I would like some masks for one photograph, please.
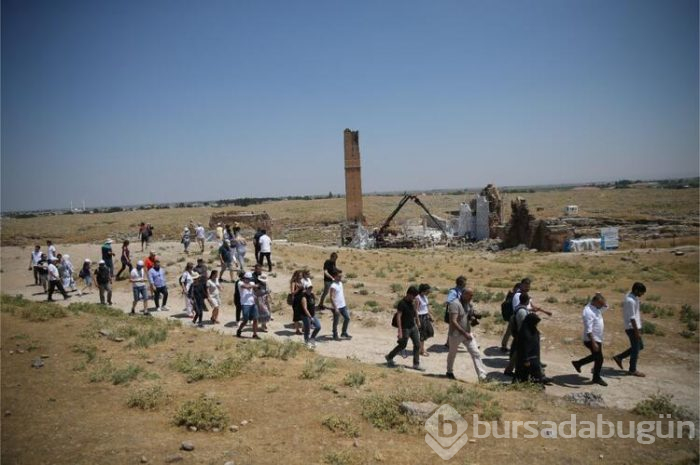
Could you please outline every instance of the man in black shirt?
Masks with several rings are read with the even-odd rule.
[[[396,365],[393,359],[396,355],[407,347],[409,337],[413,344],[413,369],[420,371],[426,371],[420,365],[420,341],[419,324],[416,312],[413,305],[413,301],[419,293],[418,289],[414,286],[410,286],[407,291],[405,297],[397,304],[397,312],[395,316],[398,329],[398,338],[396,347],[385,357],[388,367],[395,367]]]
[[[332,252],[329,259],[325,261],[323,266],[324,282],[324,288],[320,297],[318,308],[320,310],[325,309],[324,305],[324,301],[334,280],[333,276],[334,276],[337,269],[336,262],[338,257],[337,253]]]

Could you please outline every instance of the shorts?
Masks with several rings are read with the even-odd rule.
[[[211,305],[215,308],[219,308],[221,305],[221,300],[220,296],[209,296],[208,299]]]
[[[243,320],[249,321],[258,319],[258,313],[257,306],[255,305],[243,305],[242,308],[242,314]]]
[[[233,262],[224,262],[222,266],[222,271],[230,270],[233,271]]]
[[[82,278],[86,286],[91,286],[93,281],[92,282],[92,277],[89,275]]]
[[[148,295],[147,290],[145,286],[140,286],[142,287],[134,287],[132,288],[134,301],[135,302],[140,300],[147,301],[148,297]]]

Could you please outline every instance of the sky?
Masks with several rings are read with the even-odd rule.
[[[343,129],[359,130],[363,190],[367,192],[498,186],[688,177],[699,176],[698,0],[397,0],[373,1],[203,0],[2,0],[0,208],[4,211],[69,207],[69,203],[105,206],[246,197],[344,193]]]

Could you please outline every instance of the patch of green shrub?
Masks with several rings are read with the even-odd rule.
[[[174,416],[174,423],[178,426],[185,426],[187,427],[194,426],[202,430],[210,430],[214,428],[224,429],[229,424],[229,416],[215,399],[201,395],[198,399],[185,401],[178,409]]]

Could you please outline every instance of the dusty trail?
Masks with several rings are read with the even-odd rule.
[[[647,378],[630,377],[618,370],[607,354],[602,374],[610,386],[604,387],[590,384],[589,364],[580,375],[572,369],[571,360],[586,355],[586,349],[578,342],[579,332],[570,334],[577,340],[570,345],[555,348],[548,346],[547,319],[539,327],[543,331],[542,352],[543,361],[547,363],[547,375],[554,378],[555,384],[546,388],[547,393],[557,396],[579,391],[588,391],[601,394],[608,406],[630,409],[639,401],[660,391],[674,394],[674,401],[698,413],[698,396],[699,392],[697,354],[686,355],[687,365],[695,368],[690,370],[681,366],[657,362],[652,353],[642,351],[639,368],[647,373]],[[389,352],[396,342],[396,330],[389,325],[389,315],[385,315],[386,325],[380,320],[376,327],[366,327],[361,324],[361,311],[351,314],[350,332],[354,339],[337,342],[330,339],[332,320],[329,310],[319,313],[322,327],[316,351],[320,355],[342,358],[351,357],[370,364],[384,364],[384,354]],[[44,300],[46,294],[39,294],[40,288],[32,285],[33,279],[27,268],[29,249],[5,246],[2,250],[2,269],[0,288],[4,294],[21,294],[30,300]],[[482,352],[482,357],[492,379],[505,382],[509,379],[501,374],[507,362],[507,355],[499,352],[500,338],[483,334],[477,329],[476,333]],[[442,345],[446,338],[445,325],[436,326],[436,336],[428,342],[430,357],[421,357],[421,364],[426,369],[425,376],[443,376],[446,368],[446,350]],[[180,318],[184,326],[191,325],[183,313],[184,303],[177,282],[182,263],[167,267],[170,295],[169,302],[170,312],[152,312],[155,318]],[[221,325],[206,324],[204,329],[235,337],[234,309],[227,302],[232,299],[233,287],[232,283],[223,283],[223,309],[220,315]],[[295,335],[291,323],[291,312],[287,306],[284,312],[274,314],[275,320],[268,325],[269,331],[261,336],[303,341],[302,337]],[[95,259],[100,247],[90,244],[62,246],[61,252],[70,254],[74,265],[78,266],[86,255]],[[476,382],[476,377],[470,356],[461,348],[455,366],[455,376],[469,382]],[[116,307],[128,312],[131,306],[131,288],[127,280],[115,283],[113,299]],[[163,250],[162,261],[166,263],[181,256],[178,243],[159,243],[159,250]],[[288,286],[288,277],[286,273],[268,279],[273,292],[284,292]],[[67,302],[99,302],[97,290],[81,297],[74,294]],[[406,359],[397,356],[396,362],[410,373],[412,362],[410,341]],[[242,335],[250,338],[251,332],[248,328]],[[59,294],[58,303],[64,304]]]

